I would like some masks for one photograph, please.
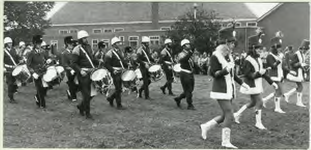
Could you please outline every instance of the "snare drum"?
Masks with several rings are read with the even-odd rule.
[[[122,75],[121,78],[123,82],[124,87],[129,88],[133,87],[133,85],[134,87],[136,83],[135,80],[137,76],[135,72],[136,71],[130,70],[125,71]]]
[[[139,68],[135,70],[136,77],[139,79],[142,79],[142,74]]]
[[[95,82],[96,87],[100,90],[102,90],[102,88],[106,88],[107,87],[112,86],[113,82],[113,80],[108,70],[106,69],[104,69],[100,68],[102,69],[97,69],[92,72],[90,77],[93,82]]]
[[[60,66],[56,66],[55,69],[56,67],[57,72],[63,80],[64,76],[65,78],[65,71],[64,67]]]
[[[163,76],[164,75],[162,69],[160,65],[152,65],[148,70],[151,75],[151,78],[155,81],[159,81]]]
[[[30,73],[25,63],[24,65],[20,65],[15,68],[12,73],[12,76],[16,78],[18,80],[22,82],[27,82],[31,77]]]
[[[173,70],[176,77],[179,77],[179,73],[181,72],[181,67],[179,62],[177,65],[176,63],[173,67]]]
[[[46,82],[49,83],[58,78],[58,74],[57,70],[55,66],[50,66],[49,68],[48,66],[46,73],[44,74],[42,79],[44,79],[42,80]]]

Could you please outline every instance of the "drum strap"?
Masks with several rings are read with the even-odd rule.
[[[111,51],[116,55],[119,60],[122,67],[123,70],[124,68],[124,66],[118,54],[113,50]]]
[[[144,50],[143,48],[142,50],[145,55],[147,59],[149,64],[151,64],[148,56]]]
[[[93,68],[95,68],[89,56],[83,48],[81,45],[80,47],[83,53],[85,53],[86,56],[90,63]]]
[[[5,51],[10,58],[14,65],[17,66],[16,62],[15,62],[10,53],[6,50]]]
[[[168,54],[170,58],[172,63],[174,63],[171,55],[167,49],[164,50],[168,53]]]

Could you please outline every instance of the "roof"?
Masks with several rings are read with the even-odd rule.
[[[259,17],[257,21],[259,22],[264,19],[264,18],[268,16],[273,12],[278,9],[282,4],[283,6],[283,3],[280,3],[278,4],[267,12],[260,17]]]
[[[147,23],[151,22],[151,18],[152,12],[151,13],[152,3],[150,2],[68,2],[50,18],[53,25],[62,24],[79,24],[90,23],[95,24],[99,23],[132,22],[143,22]],[[243,3],[215,3],[207,2],[205,3],[197,3],[198,7],[202,7],[207,10],[214,10],[219,13],[219,17],[226,19],[232,18],[253,19],[257,18],[247,6]],[[160,21],[167,20],[176,20],[179,16],[184,14],[187,11],[193,9],[193,3],[188,3],[162,2],[158,2],[159,6],[159,17]]]

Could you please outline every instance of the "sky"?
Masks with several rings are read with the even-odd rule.
[[[256,16],[259,17],[271,9],[279,3],[245,3]],[[47,18],[49,18],[56,12],[66,4],[68,2],[56,2],[56,3],[53,9],[47,14]]]

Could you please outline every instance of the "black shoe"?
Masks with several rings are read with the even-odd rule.
[[[194,106],[191,104],[192,105],[188,105],[187,109],[190,110],[196,110]]]
[[[86,117],[86,119],[93,120],[94,120],[93,116],[91,114],[87,114]]]
[[[146,97],[145,100],[155,100],[149,97]]]
[[[80,105],[77,105],[77,107],[79,110],[80,115],[83,116],[84,116],[84,112]]]
[[[69,90],[66,90],[68,100],[69,99],[70,100],[71,99],[70,92]]]
[[[112,98],[108,97],[107,100],[112,108],[113,106],[114,108],[113,99]]]
[[[175,96],[175,94],[174,93],[170,91],[169,94],[171,96]]]
[[[127,108],[125,108],[121,105],[117,106],[117,109],[120,110],[125,110]]]
[[[16,104],[18,102],[14,100],[16,99],[10,99],[9,102],[13,104]]]
[[[174,99],[177,105],[177,107],[180,107],[181,100],[177,97],[175,98]]]
[[[165,87],[160,87],[160,89],[161,89],[163,94],[166,94],[165,89]]]
[[[38,96],[34,96],[35,101],[37,106],[40,107],[38,98],[36,97]]]

